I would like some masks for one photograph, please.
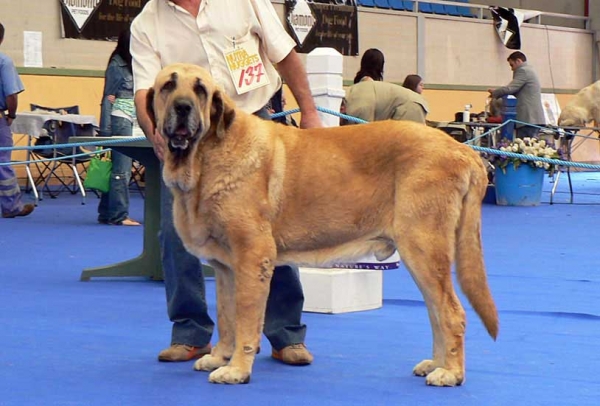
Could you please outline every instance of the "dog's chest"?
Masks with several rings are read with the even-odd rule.
[[[204,251],[210,241],[216,242],[223,240],[224,228],[220,219],[221,215],[219,205],[211,201],[206,201],[197,196],[192,193],[174,193],[174,199],[173,212],[175,227],[180,237],[186,246],[192,246],[206,254]]]

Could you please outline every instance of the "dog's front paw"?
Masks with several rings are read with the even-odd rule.
[[[433,372],[429,373],[426,378],[426,384],[433,386],[446,386],[450,387],[454,386],[461,385],[464,379],[462,376],[458,376],[454,373],[446,369],[442,368],[436,368]]]
[[[214,356],[209,354],[197,360],[194,364],[194,369],[198,371],[213,371],[227,364],[228,360],[222,357]]]
[[[250,372],[246,372],[239,368],[230,366],[224,366],[212,372],[209,376],[209,382],[216,383],[234,384],[247,383],[250,381]]]
[[[415,366],[413,370],[413,374],[417,376],[426,376],[436,369],[439,366],[432,360],[423,360]]]

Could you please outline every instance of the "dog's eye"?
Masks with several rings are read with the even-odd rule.
[[[199,78],[196,78],[196,80],[194,84],[194,92],[198,95],[202,95],[206,96],[207,94],[206,88],[204,86]]]
[[[176,81],[172,80],[169,80],[162,86],[161,91],[169,92],[173,91],[176,87]]]

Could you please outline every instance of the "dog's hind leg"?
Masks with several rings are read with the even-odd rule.
[[[263,325],[267,299],[274,267],[274,262],[276,254],[275,244],[271,237],[255,236],[247,236],[238,239],[245,241],[237,247],[233,242],[232,255],[235,260],[233,267],[235,274],[235,349],[232,357],[228,364],[219,368],[211,373],[209,377],[209,382],[230,384],[249,383],[253,364],[259,346]]]
[[[211,261],[211,265],[215,271],[215,275],[217,291],[217,314],[219,337],[219,341],[209,354],[197,360],[194,365],[194,370],[212,371],[222,366],[226,365],[233,354],[235,346],[235,279],[233,271],[219,262]]]
[[[399,253],[422,294],[426,304],[433,334],[433,358],[422,361],[414,367],[413,374],[426,377],[426,384],[437,386],[451,386],[460,385],[464,380],[464,350],[465,312],[454,291],[451,274],[451,268],[454,252],[454,228],[453,213],[441,212],[419,217],[417,227],[414,216],[411,220],[405,216],[400,222],[403,226],[397,239]]]

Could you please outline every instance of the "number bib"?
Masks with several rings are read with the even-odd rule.
[[[269,79],[265,71],[264,66],[255,43],[249,41],[238,45],[232,50],[224,52],[225,59],[236,90],[238,94],[243,94],[251,90],[265,86],[270,83]]]

